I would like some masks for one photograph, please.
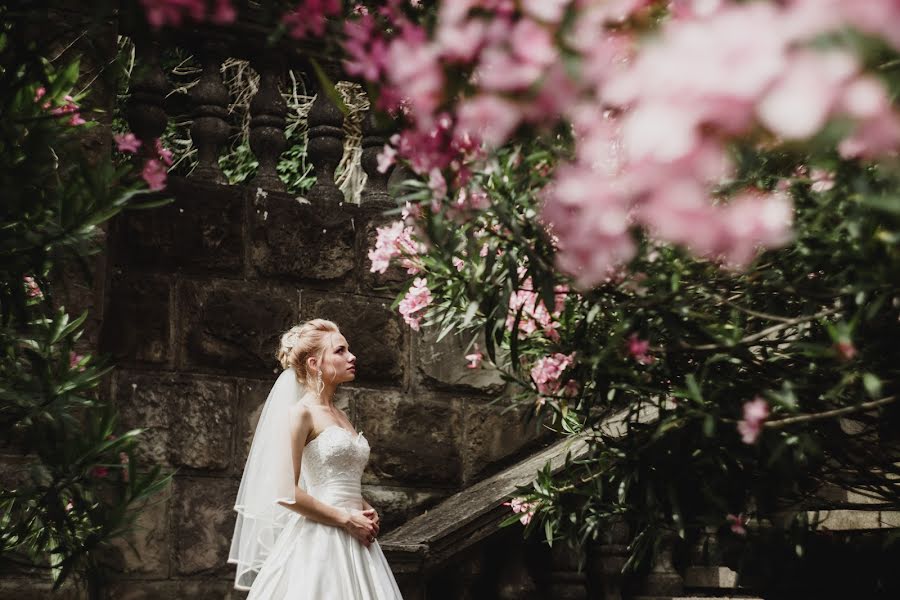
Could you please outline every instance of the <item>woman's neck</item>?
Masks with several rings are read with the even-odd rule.
[[[337,386],[335,385],[326,383],[321,392],[317,394],[315,391],[310,390],[310,395],[309,404],[318,405],[330,409],[335,407],[333,402],[334,396]]]

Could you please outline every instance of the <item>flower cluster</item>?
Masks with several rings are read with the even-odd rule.
[[[510,297],[506,325],[508,330],[512,331],[516,326],[516,321],[518,317],[518,331],[520,337],[531,334],[538,330],[542,331],[547,338],[554,341],[559,341],[559,336],[557,330],[560,326],[558,319],[565,306],[565,299],[569,289],[563,285],[557,285],[554,289],[554,298],[555,304],[552,312],[546,307],[535,290],[530,276],[522,281],[522,288],[513,293]],[[520,269],[520,276],[524,274],[524,270]]]
[[[505,502],[501,505],[510,507],[513,513],[521,515],[519,519],[523,525],[528,525],[533,517],[539,503],[532,503],[528,502],[523,498],[518,497],[513,499],[509,502]]]
[[[769,406],[765,399],[757,397],[750,401],[745,403],[743,407],[743,419],[737,423],[737,429],[742,437],[742,441],[746,444],[754,444],[757,440],[762,431],[764,424],[770,413]]]
[[[530,374],[540,394],[554,394],[559,390],[560,386],[561,378],[566,369],[573,364],[574,358],[574,353],[567,355],[558,352],[551,355],[545,356],[537,360],[531,370]],[[569,381],[565,389],[568,391],[573,388],[569,385],[575,382]]]
[[[153,151],[144,163],[141,175],[151,191],[158,191],[164,189],[166,185],[168,168],[173,164],[173,153],[162,145],[158,138],[153,141]],[[123,134],[115,134],[114,139],[120,152],[133,154],[137,154],[143,143],[132,132]]]
[[[321,37],[325,32],[327,18],[339,15],[342,9],[342,0],[302,0],[295,9],[285,14],[282,18],[282,23],[287,29],[290,36],[296,39],[305,38],[309,36]]]
[[[386,169],[396,155],[409,160],[415,172],[428,177],[436,200],[457,198],[456,189],[465,185],[470,162],[481,156],[473,149],[503,145],[522,124],[544,129],[561,122],[570,124],[577,140],[573,162],[560,166],[545,193],[542,217],[558,244],[558,266],[585,287],[594,286],[635,255],[634,227],[642,227],[661,240],[685,246],[696,254],[739,269],[752,261],[760,248],[778,247],[789,241],[793,218],[791,203],[784,192],[747,188],[722,199],[715,192],[734,175],[729,146],[736,140],[798,141],[813,138],[835,119],[853,124],[838,148],[844,157],[873,158],[900,148],[900,120],[880,79],[866,73],[851,51],[838,46],[821,48],[809,42],[848,25],[900,47],[900,12],[895,1],[795,0],[785,2],[679,1],[671,3],[671,16],[647,42],[635,35],[631,20],[661,0],[622,0],[607,2],[463,0],[441,3],[432,29],[424,29],[393,9],[365,15],[347,24],[347,70],[382,86],[381,107],[403,112],[409,124],[381,160]]]
[[[399,305],[399,311],[404,320],[413,330],[418,331],[420,326],[420,321],[423,316],[423,311],[431,304],[433,299],[425,278],[416,278],[405,296],[401,301]]]
[[[420,247],[412,238],[413,229],[401,221],[395,221],[389,225],[377,228],[377,238],[375,247],[369,250],[368,256],[372,264],[371,272],[384,273],[390,265],[390,261],[397,257],[402,257],[401,264],[407,268],[407,274],[417,274],[420,270],[414,257],[419,253]]]
[[[24,282],[27,294],[29,298],[39,299],[43,299],[43,293],[38,284],[33,277],[29,276],[24,276]]]
[[[65,95],[63,100],[64,104],[54,107],[50,101],[45,101],[42,105],[43,109],[49,111],[50,115],[61,116],[69,115],[68,122],[69,126],[78,126],[87,123],[82,117],[80,113],[80,108],[71,95]],[[43,99],[46,94],[46,88],[42,86],[36,89],[34,101],[38,102]]]
[[[214,24],[222,25],[233,23],[237,17],[236,12],[230,0],[215,0],[212,12],[207,15],[207,0],[141,0],[148,23],[154,28],[158,29],[164,26],[180,26],[186,18],[200,23],[208,18]]]

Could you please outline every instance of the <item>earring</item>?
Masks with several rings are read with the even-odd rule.
[[[324,390],[324,384],[321,371],[320,369],[317,373],[317,398],[321,396],[322,391]]]

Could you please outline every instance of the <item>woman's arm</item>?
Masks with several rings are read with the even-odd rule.
[[[377,527],[371,517],[364,515],[359,511],[349,511],[329,505],[318,500],[301,489],[298,482],[295,486],[295,503],[279,501],[279,505],[320,523],[343,528],[367,546],[369,545],[369,538],[377,534]],[[294,481],[299,482],[303,451],[312,428],[312,416],[308,408],[298,403],[291,411],[291,435],[292,457],[294,472]]]

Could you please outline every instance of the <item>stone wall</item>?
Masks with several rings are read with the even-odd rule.
[[[260,408],[279,369],[274,357],[278,334],[294,323],[319,316],[337,321],[359,361],[357,381],[339,390],[339,404],[372,444],[371,461],[364,477],[364,494],[383,514],[383,533],[522,454],[537,442],[533,426],[489,403],[503,388],[496,374],[466,370],[461,341],[450,339],[435,345],[427,334],[414,334],[390,306],[405,273],[395,270],[382,275],[370,274],[367,255],[385,206],[346,205],[324,208],[283,194],[175,180],[169,183],[176,202],[160,209],[130,212],[113,223],[110,233],[109,271],[100,346],[117,364],[107,392],[120,410],[123,426],[150,427],[139,450],[146,459],[178,470],[171,490],[144,513],[130,545],[120,543],[119,567],[125,572],[115,598],[224,598],[241,596],[231,590],[232,567],[225,564],[233,525],[232,506]]]

